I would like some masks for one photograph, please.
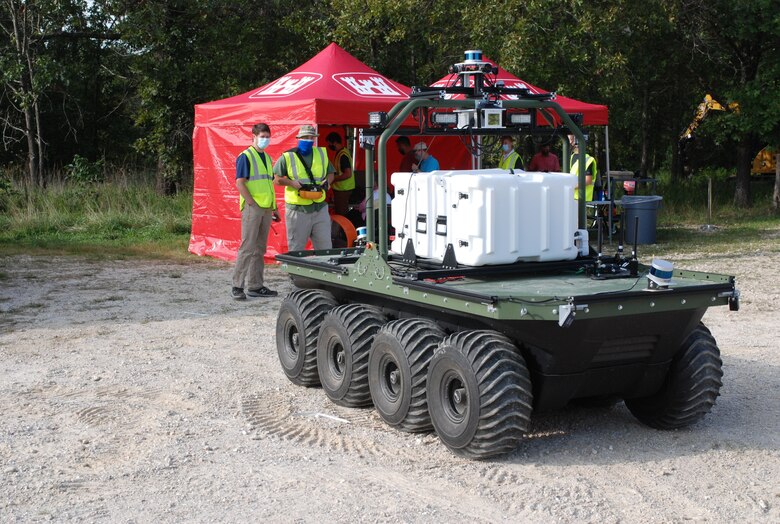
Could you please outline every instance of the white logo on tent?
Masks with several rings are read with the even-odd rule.
[[[321,79],[322,75],[318,73],[296,72],[283,76],[249,96],[249,98],[287,96],[299,91]]]
[[[385,78],[380,75],[372,73],[345,73],[333,75],[333,79],[353,93],[359,96],[374,97],[402,97],[403,95],[396,88],[389,84]]]

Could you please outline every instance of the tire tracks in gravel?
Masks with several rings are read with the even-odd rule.
[[[316,413],[302,411],[299,406],[303,404],[311,408],[311,395],[319,394],[319,390],[312,390],[303,397],[292,397],[283,391],[266,391],[239,398],[239,409],[249,426],[249,439],[275,438],[297,446],[304,446],[326,452],[374,459],[381,473],[375,480],[382,483],[387,476],[400,475],[397,483],[392,483],[392,488],[418,493],[421,485],[429,486],[433,478],[438,489],[423,497],[434,499],[452,492],[461,492],[466,485],[476,508],[482,508],[478,521],[498,519],[500,509],[522,493],[523,499],[531,491],[529,483],[538,478],[538,473],[529,475],[528,464],[515,464],[516,454],[493,461],[477,462],[454,455],[441,443],[435,433],[404,433],[386,425],[372,409],[350,409],[328,403]],[[541,503],[546,494],[537,494],[536,501]],[[421,477],[415,481],[409,480],[408,475]],[[486,515],[496,512],[491,518]]]
[[[154,409],[169,392],[163,387],[150,387],[134,390],[121,386],[104,386],[96,388],[68,389],[52,385],[26,390],[20,394],[31,400],[41,402],[56,414],[65,415],[79,423],[88,426],[96,426],[111,422],[130,426],[149,409]]]
[[[379,458],[388,457],[395,459],[419,461],[429,455],[430,447],[426,445],[424,449],[411,449],[407,447],[399,447],[397,442],[386,446],[382,441],[402,433],[384,425],[372,408],[354,409],[331,405],[326,409],[313,412],[299,410],[294,400],[280,392],[269,391],[245,396],[240,399],[240,411],[247,421],[254,438],[273,437],[293,443],[326,450],[332,452]],[[415,439],[415,444],[429,444],[438,441],[434,434],[402,434]]]
[[[85,493],[93,490],[87,480],[105,468],[118,468],[124,471],[147,467],[149,461],[161,461],[159,446],[170,440],[174,434],[179,435],[187,425],[179,420],[188,415],[182,414],[193,404],[178,391],[161,386],[147,385],[132,386],[122,385],[108,385],[93,387],[89,383],[75,389],[51,383],[27,389],[18,393],[30,407],[29,409],[45,416],[51,426],[60,433],[63,444],[63,453],[71,453],[79,465],[88,464],[90,473],[81,471],[77,480],[53,484],[53,489],[60,492],[76,490]],[[63,472],[74,473],[75,469],[63,466]],[[128,438],[136,449],[128,445]]]

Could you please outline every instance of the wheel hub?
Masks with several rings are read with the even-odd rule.
[[[381,384],[381,388],[386,398],[392,402],[394,402],[398,400],[401,390],[401,383],[402,379],[401,372],[396,361],[389,356],[385,355],[382,360],[380,367],[382,375]]]
[[[453,399],[456,405],[466,404],[467,397],[465,388],[459,388],[453,391]]]
[[[330,363],[329,367],[334,376],[340,379],[344,376],[345,370],[347,366],[346,363],[346,352],[339,340],[335,339],[331,341],[331,344],[328,352]]]
[[[465,384],[461,376],[454,372],[450,372],[444,379],[441,384],[441,399],[443,411],[449,420],[456,424],[460,424],[465,420],[468,410],[468,393],[466,389]]]
[[[286,348],[287,352],[292,358],[296,358],[299,348],[300,338],[300,334],[295,325],[293,324],[289,326]]]

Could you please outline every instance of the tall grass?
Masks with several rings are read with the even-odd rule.
[[[704,224],[708,222],[708,183],[712,183],[712,221],[726,225],[756,220],[772,220],[774,216],[772,209],[772,195],[774,179],[765,177],[756,177],[751,181],[752,207],[747,209],[734,206],[733,201],[736,182],[732,171],[724,169],[704,169],[696,175],[683,180],[673,181],[667,171],[658,174],[657,194],[663,196],[662,211],[659,215],[659,226],[671,227],[688,224]]]
[[[56,250],[99,253],[103,251],[116,253],[161,254],[168,252],[185,252],[190,231],[191,219],[192,193],[188,191],[171,196],[159,196],[149,182],[125,182],[81,183],[56,182],[44,189],[12,183],[6,190],[0,205],[0,249],[7,252],[40,248]]]
[[[45,189],[27,186],[0,174],[0,254],[13,252],[74,253],[118,257],[129,255],[171,258],[185,258],[191,223],[192,193],[189,189],[172,196],[161,196],[154,190],[154,178],[147,174],[112,171],[111,177],[96,177],[91,165],[82,166],[59,178]],[[713,253],[736,248],[780,251],[780,219],[771,209],[773,180],[767,179],[752,181],[754,206],[749,210],[733,206],[734,181],[725,170],[711,170],[682,181],[672,181],[668,173],[659,173],[656,192],[664,198],[658,217],[657,252],[687,249]],[[713,179],[713,217],[708,219],[707,202],[708,178]],[[714,233],[701,234],[699,226],[710,223],[719,227]]]
[[[673,182],[668,172],[658,173],[656,193],[664,198],[658,213],[657,245],[652,248],[654,254],[661,255],[683,251],[699,253],[708,256],[725,253],[746,252],[780,251],[780,219],[772,209],[773,179],[757,177],[751,180],[752,208],[739,208],[734,205],[735,180],[732,171],[721,169],[702,169],[696,176]],[[712,187],[712,202],[711,217],[708,209],[708,185],[711,181]],[[641,187],[642,194],[647,194],[647,187]],[[705,224],[716,227],[704,229]]]

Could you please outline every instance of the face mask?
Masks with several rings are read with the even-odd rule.
[[[506,153],[510,152],[511,150],[511,145],[509,144],[503,144],[502,146],[502,150]]]
[[[305,140],[302,139],[298,140],[298,148],[300,152],[304,154],[308,154],[312,150],[313,144],[313,140]]]
[[[258,137],[257,140],[257,145],[258,149],[265,150],[263,149],[267,148],[270,143],[270,138],[266,137]]]

